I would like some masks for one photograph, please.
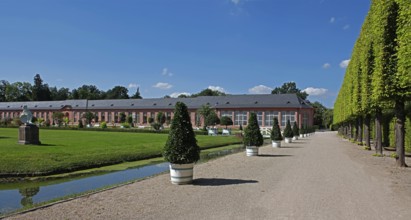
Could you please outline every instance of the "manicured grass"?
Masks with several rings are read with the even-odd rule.
[[[80,131],[62,130],[40,130],[40,140],[43,145],[21,145],[17,144],[18,138],[18,129],[14,128],[0,128],[0,176],[26,176],[47,175],[68,172],[90,168],[122,163],[129,161],[134,161],[161,156],[162,149],[167,138],[167,134],[155,134],[137,133],[115,132]],[[233,136],[227,137],[220,136],[216,137],[197,135],[198,145],[203,149],[231,144],[240,142],[240,140]]]

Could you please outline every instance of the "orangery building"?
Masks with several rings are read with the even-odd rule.
[[[45,120],[54,121],[52,116],[54,112],[62,112],[69,120],[72,125],[78,124],[79,120],[84,120],[83,115],[87,112],[95,113],[97,122],[105,121],[109,124],[115,124],[119,123],[121,112],[128,116],[132,115],[133,123],[137,126],[143,126],[148,124],[149,118],[156,118],[157,113],[162,112],[167,116],[172,118],[174,107],[177,102],[184,102],[187,106],[189,110],[192,124],[199,126],[202,124],[202,119],[196,111],[204,105],[208,105],[215,110],[219,117],[227,116],[231,118],[235,126],[242,125],[246,127],[250,112],[256,112],[260,127],[271,127],[273,124],[273,119],[277,117],[281,127],[284,128],[288,119],[292,124],[295,120],[300,126],[313,126],[313,120],[314,110],[308,101],[300,99],[296,94],[267,94],[263,95],[238,95],[216,96],[203,96],[192,98],[171,98],[137,99],[99,100],[75,100],[53,101],[6,102],[0,102],[0,119],[19,117],[24,106],[27,106],[34,116]]]

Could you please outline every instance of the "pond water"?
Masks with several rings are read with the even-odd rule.
[[[0,184],[0,189],[5,188],[5,190],[0,190],[0,215],[8,213],[27,206],[48,201],[70,195],[100,189],[111,185],[115,185],[155,175],[169,170],[168,163],[158,163],[160,164],[150,165],[142,167],[92,176],[78,177],[69,179],[65,179],[57,181],[35,182],[21,182],[12,184],[8,183]],[[236,149],[224,150],[201,155],[202,161],[206,161],[210,159],[242,151],[242,148],[234,148]]]

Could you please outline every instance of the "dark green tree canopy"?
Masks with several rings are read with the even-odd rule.
[[[220,124],[227,127],[228,126],[233,125],[233,122],[231,118],[232,117],[224,116],[222,118],[221,116]]]
[[[139,87],[137,87],[136,93],[132,96],[129,98],[136,99],[142,99],[142,97],[139,90]]]
[[[301,133],[299,133],[299,128],[296,121],[295,121],[292,128],[293,134],[293,136],[297,136]]]
[[[225,96],[226,94],[222,92],[215,90],[214,90],[207,88],[196,94],[191,95],[191,97],[206,96]]]
[[[174,118],[172,119],[168,138],[164,148],[163,155],[166,161],[177,164],[183,164],[194,163],[200,159],[200,149],[197,143],[191,122],[187,107],[183,102],[177,102],[175,106],[174,114]]]
[[[271,131],[270,136],[272,140],[279,141],[283,140],[283,138],[281,134],[281,130],[279,125],[278,120],[277,118],[274,118],[274,121],[273,126]]]
[[[128,90],[128,89],[122,86],[115,86],[114,88],[107,91],[106,94],[106,99],[129,99]]]
[[[304,100],[306,100],[308,96],[309,95],[305,92],[298,89],[295,82],[285,82],[281,87],[277,87],[272,90],[271,94],[297,94],[297,96]]]
[[[250,112],[250,117],[248,121],[248,126],[245,128],[244,133],[244,138],[243,140],[245,145],[248,146],[258,146],[256,147],[263,145],[264,141],[258,123],[257,117],[255,113],[253,111],[251,114]]]
[[[287,120],[286,126],[284,130],[284,137],[288,138],[292,138],[294,136],[291,125],[290,120]]]

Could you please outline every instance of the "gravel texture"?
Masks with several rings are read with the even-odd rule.
[[[373,152],[364,150],[360,147],[340,138],[333,132],[318,132],[313,136],[298,140],[290,144],[281,143],[283,148],[274,148],[267,146],[260,148],[260,157],[246,157],[244,152],[239,153],[196,165],[194,172],[195,182],[191,185],[171,185],[168,173],[120,187],[10,217],[10,219],[328,219],[411,219],[411,168],[396,168],[394,159],[387,157],[381,158],[372,156]],[[407,157],[407,161],[411,166],[411,161]]]

